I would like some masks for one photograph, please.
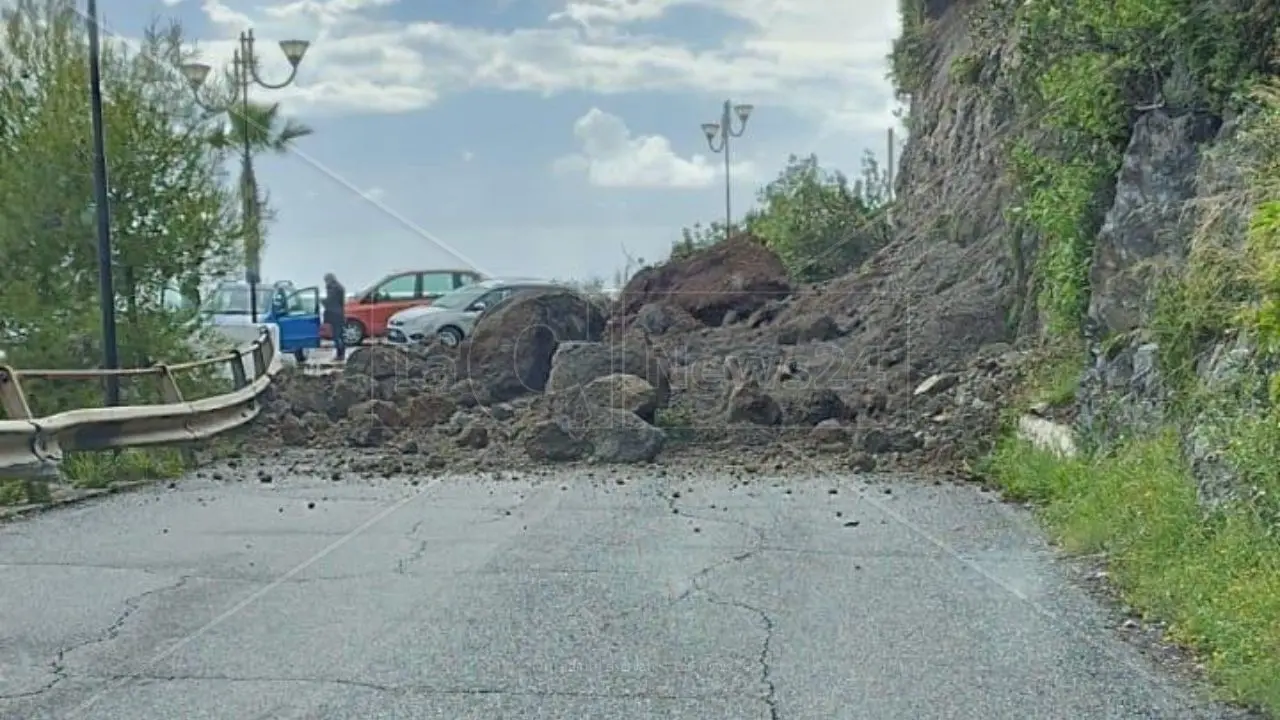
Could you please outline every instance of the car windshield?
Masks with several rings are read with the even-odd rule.
[[[208,313],[224,315],[249,315],[251,311],[250,292],[248,286],[224,286],[217,289],[210,299],[205,309]],[[275,290],[269,286],[259,286],[258,291],[257,308],[260,314],[264,314],[270,310]]]
[[[478,286],[467,286],[446,294],[432,301],[431,305],[439,309],[450,310],[457,310],[465,308],[494,288]]]

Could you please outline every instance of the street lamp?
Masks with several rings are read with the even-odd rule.
[[[239,44],[233,55],[233,79],[237,86],[237,96],[221,108],[200,99],[200,90],[213,70],[208,64],[194,63],[183,64],[180,69],[190,85],[196,103],[212,114],[232,113],[236,102],[240,102],[242,109],[242,160],[245,178],[252,178],[252,154],[249,109],[249,88],[254,85],[271,90],[285,88],[296,79],[298,68],[310,45],[306,40],[281,40],[278,45],[292,68],[289,74],[281,83],[269,83],[258,76],[255,38],[251,29],[240,33]],[[258,259],[255,252],[254,257],[246,257],[246,279],[249,285],[251,322],[258,321],[257,288],[261,279]],[[250,206],[257,200],[246,196],[242,198],[246,228],[251,221],[255,225],[247,232],[258,232],[256,210]]]
[[[103,106],[100,71],[100,38],[96,0],[88,0],[86,13],[89,47],[89,76],[93,153],[93,178],[96,210],[100,295],[100,307],[103,337],[103,364],[105,370],[113,370],[119,367],[115,317],[115,296],[113,284],[112,253],[108,183],[105,153]],[[119,378],[109,374],[106,378],[106,391],[105,406],[110,407],[119,405],[120,397]]]
[[[723,105],[722,115],[719,123],[705,123],[701,126],[712,153],[723,153],[725,170],[725,240],[731,237],[731,210],[730,139],[739,137],[743,135],[749,117],[754,109],[752,105],[746,104],[732,105],[731,101],[726,100]],[[733,128],[735,115],[739,121],[737,130]]]

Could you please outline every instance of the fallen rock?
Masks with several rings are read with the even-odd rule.
[[[825,342],[841,337],[843,333],[834,319],[828,315],[818,315],[794,320],[779,331],[777,340],[780,345],[794,345],[813,342]]]
[[[650,383],[638,376],[622,373],[616,373],[596,378],[582,387],[581,394],[584,400],[590,404],[604,408],[621,410],[632,413],[649,423],[653,423],[657,409],[660,407],[658,392]]]
[[[957,375],[950,373],[943,373],[939,374],[935,374],[927,378],[917,386],[913,393],[916,397],[939,394],[945,392],[955,386],[959,379]]]
[[[653,335],[659,336],[669,333],[687,331],[698,327],[700,323],[684,309],[665,302],[653,302],[641,306],[632,321],[633,325],[641,328]]]
[[[555,462],[563,462],[579,460],[586,456],[591,450],[590,444],[580,435],[573,432],[558,420],[551,419],[538,422],[521,432],[522,443],[526,453],[531,459]]]
[[[450,398],[438,395],[421,395],[410,399],[407,405],[408,422],[415,426],[426,427],[431,427],[442,424],[452,417],[457,410],[457,403]]]
[[[874,455],[885,454],[893,452],[900,453],[913,451],[921,447],[922,442],[912,430],[899,428],[869,428],[862,433],[860,439],[861,450]]]
[[[300,446],[307,444],[312,437],[312,432],[304,426],[302,422],[294,415],[286,415],[280,418],[278,425],[278,430],[281,440],[285,445]]]
[[[385,345],[368,345],[356,348],[349,355],[343,370],[345,375],[362,375],[378,380],[393,379],[397,377],[407,377],[410,358],[405,352],[393,346]]]
[[[848,444],[850,434],[840,420],[833,418],[821,420],[811,431],[811,436],[816,443],[823,445]]]
[[[461,345],[459,367],[460,375],[484,391],[476,391],[477,397],[487,403],[508,401],[525,394],[544,391],[551,371],[553,356],[561,342],[597,342],[603,336],[605,318],[598,307],[577,293],[559,290],[530,292],[511,299],[492,314],[481,318],[471,336]]]
[[[370,400],[351,406],[347,414],[351,419],[366,415],[375,415],[381,423],[389,428],[398,428],[404,424],[404,419],[398,407],[393,402],[382,400]]]
[[[555,353],[546,386],[547,392],[562,392],[574,387],[583,387],[600,378],[615,374],[631,374],[646,381],[655,391],[655,409],[666,406],[670,395],[670,378],[666,363],[661,360],[650,343],[642,335],[634,334],[616,342],[562,342]],[[651,411],[644,419],[652,423],[653,415]]]
[[[474,449],[482,449],[487,447],[490,442],[490,434],[488,428],[476,422],[473,422],[462,429],[456,438],[456,442],[459,446]]]
[[[747,316],[770,301],[789,294],[791,287],[785,267],[777,256],[758,240],[744,233],[725,241],[697,250],[683,257],[671,259],[661,265],[645,268],[632,277],[623,290],[620,304],[624,315],[636,314],[643,306],[654,303],[665,303],[683,310],[703,324],[715,326],[721,324],[727,313],[733,311],[740,316]]]
[[[664,447],[666,436],[665,431],[648,423],[634,413],[623,410],[607,409],[606,421],[587,430],[588,440],[592,447],[592,458],[598,462],[614,464],[628,464],[652,462]]]
[[[357,416],[348,423],[346,436],[349,444],[355,447],[369,448],[381,446],[391,439],[393,434],[387,426],[381,422],[377,415],[370,413]]]
[[[855,472],[866,473],[872,472],[876,469],[877,465],[875,458],[866,452],[856,451],[849,456],[849,468]]]
[[[326,411],[331,419],[336,420],[347,417],[352,407],[375,396],[375,388],[367,379],[343,378],[326,391],[328,401]]]
[[[726,411],[727,419],[729,423],[746,423],[765,426],[779,425],[782,420],[782,411],[777,401],[770,395],[762,390],[757,382],[753,380],[735,386],[729,394]]]
[[[781,390],[777,392],[783,412],[784,422],[789,425],[814,426],[829,420],[843,421],[850,418],[851,412],[839,394],[828,388],[805,388],[797,390]]]

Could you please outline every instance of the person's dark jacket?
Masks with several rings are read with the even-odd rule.
[[[326,293],[323,305],[324,313],[324,321],[336,328],[344,322],[345,288],[337,281],[326,284]]]

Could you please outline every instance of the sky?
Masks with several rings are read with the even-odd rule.
[[[394,271],[471,266],[487,275],[610,279],[629,259],[660,261],[684,226],[724,217],[724,155],[711,151],[699,126],[718,120],[724,101],[754,106],[742,137],[730,139],[730,174],[735,218],[749,208],[759,187],[777,174],[790,154],[816,153],[823,165],[855,175],[865,149],[884,159],[891,125],[902,139],[885,60],[898,25],[895,0],[98,0],[105,32],[127,38],[156,18],[177,19],[209,65],[229,63],[236,35],[252,27],[265,80],[278,83],[290,74],[278,41],[297,38],[312,42],[292,85],[280,90],[253,89],[253,100],[282,103],[283,113],[314,128],[290,153],[259,159],[258,171],[277,216],[268,233],[263,276],[310,286],[331,270],[353,291]]]

